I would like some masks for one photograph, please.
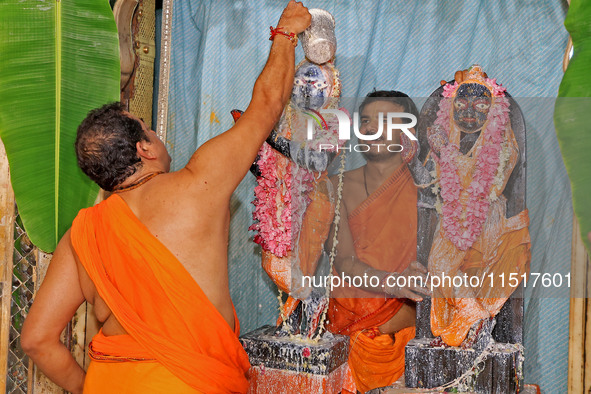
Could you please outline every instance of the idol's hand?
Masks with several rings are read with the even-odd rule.
[[[431,295],[427,281],[428,280],[427,269],[421,264],[415,261],[414,261],[401,273],[393,273],[385,277],[383,281],[385,293],[398,298],[407,298],[417,302],[422,300],[422,295]]]
[[[311,23],[311,16],[306,7],[304,7],[302,3],[291,0],[287,5],[282,14],[277,25],[278,29],[279,27],[288,32],[298,34],[304,31]]]
[[[441,149],[449,143],[448,137],[445,131],[438,125],[434,125],[434,126],[427,128],[427,135],[429,144],[433,152],[438,156],[439,156]]]
[[[418,141],[412,140],[404,133],[400,133],[400,143],[403,149],[400,154],[403,160],[407,164],[411,162],[414,157],[418,155],[419,151],[419,146]]]

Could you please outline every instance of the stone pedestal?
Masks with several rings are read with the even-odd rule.
[[[519,392],[523,387],[523,356],[522,352],[523,332],[523,287],[519,286],[514,293],[503,306],[499,314],[495,317],[496,323],[491,335],[494,342],[492,349],[488,349],[489,354],[482,362],[475,366],[476,359],[484,350],[486,343],[480,344],[474,349],[465,349],[454,347],[439,347],[429,345],[434,340],[430,325],[430,316],[431,302],[429,298],[417,304],[416,337],[410,341],[405,350],[405,386],[409,388],[434,388],[448,383],[477,367],[478,371],[470,385],[471,390],[477,393],[501,393],[506,394]]]
[[[332,393],[339,392],[342,386],[346,375],[349,350],[349,337],[345,336],[328,334],[322,339],[317,342],[304,339],[274,336],[275,327],[267,325],[242,336],[240,340],[248,355],[251,364],[249,393],[294,393],[299,392],[322,393]]]
[[[434,388],[447,384],[464,375],[470,376],[458,384],[451,386],[462,392],[472,392],[485,394],[494,393],[505,394],[521,392],[523,388],[523,361],[522,346],[518,344],[505,344],[495,343],[481,353],[474,349],[464,349],[456,347],[435,347],[430,345],[432,339],[423,338],[411,340],[406,347],[405,352],[406,361],[405,376],[405,386],[413,388]]]
[[[369,391],[365,394],[412,394],[416,393],[429,394],[438,394],[442,392],[439,390],[429,391],[428,389],[410,388],[405,387],[404,382],[404,377],[402,377],[396,382],[390,386],[381,388],[377,388]],[[539,386],[532,384],[525,384],[522,391],[520,391],[520,394],[541,394]],[[474,392],[469,392],[465,394],[471,394]],[[460,390],[456,392],[461,393]]]

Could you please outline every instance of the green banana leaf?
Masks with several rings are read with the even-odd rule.
[[[77,167],[74,145],[77,128],[89,110],[108,102],[118,100],[120,71],[117,29],[108,0],[1,0],[0,6],[0,137],[6,148],[17,206],[26,230],[33,243],[46,252],[52,252],[60,238],[69,227],[79,209],[92,205],[99,190]]]
[[[591,230],[591,74],[591,3],[587,0],[571,0],[565,23],[566,28],[569,32],[573,41],[574,52],[560,86],[558,98],[555,106],[554,121],[558,139],[565,164],[571,183],[574,211],[580,225],[582,238],[585,243],[587,250],[591,252],[589,241],[587,235]]]

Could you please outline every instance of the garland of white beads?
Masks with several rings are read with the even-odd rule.
[[[338,237],[338,229],[340,221],[340,208],[342,197],[343,182],[346,160],[345,150],[341,154],[339,171],[338,174],[337,200],[335,206],[335,214],[333,223],[334,227],[333,243],[329,257],[329,279],[326,283],[330,282],[330,278],[332,275],[335,257],[336,257],[336,249],[338,242],[337,235]],[[327,314],[329,302],[326,302],[319,324],[318,334],[314,338],[314,340],[318,340],[323,332]],[[326,298],[328,299],[330,295],[330,287],[326,285]]]

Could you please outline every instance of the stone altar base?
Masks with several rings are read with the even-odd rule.
[[[523,392],[523,361],[522,346],[518,344],[498,343],[493,343],[490,348],[479,354],[475,349],[464,349],[457,347],[436,347],[429,345],[433,339],[429,338],[412,339],[406,347],[405,354],[406,363],[405,376],[406,386],[410,388],[433,388],[444,385],[458,378],[468,371],[476,370],[471,379],[456,387],[462,392],[470,392],[486,394],[491,393],[508,394],[512,393]],[[477,358],[483,359],[474,370],[475,364]]]
[[[368,391],[366,394],[416,394],[414,393],[432,394],[441,393],[441,391],[431,391],[427,389],[411,388],[406,388],[404,385],[404,377],[402,377],[392,385],[387,387],[379,388]],[[529,384],[525,384],[523,390],[519,394],[541,394],[539,387],[537,385]]]
[[[277,327],[266,325],[242,336],[240,341],[247,353],[251,364],[249,393],[296,393],[300,392],[321,393],[338,393],[343,384],[346,375],[349,350],[349,337],[329,334],[317,342],[304,339],[294,339],[287,337],[277,337],[272,335]]]

